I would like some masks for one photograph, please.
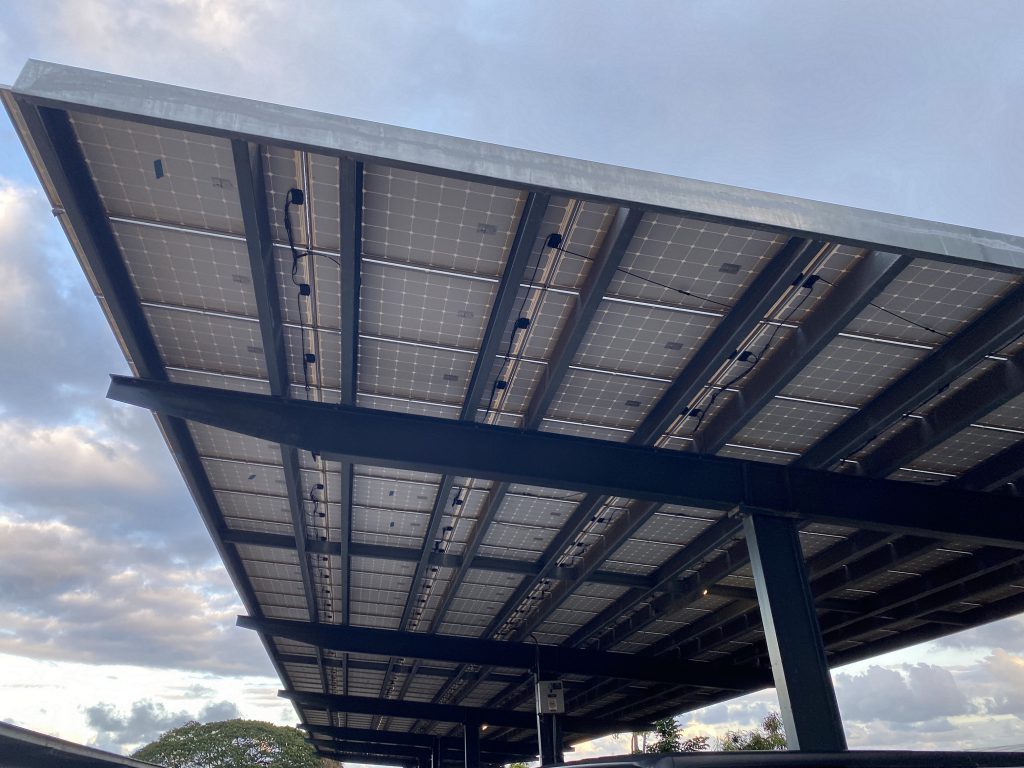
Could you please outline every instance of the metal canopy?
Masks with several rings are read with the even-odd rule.
[[[806,585],[803,617],[816,614],[823,657],[834,666],[1024,610],[1024,507],[1006,488],[1024,472],[1023,300],[1024,240],[1012,237],[488,145],[31,61],[3,100],[131,366],[133,376],[112,381],[111,396],[152,409],[241,597],[313,744],[321,753],[398,764],[456,760],[468,749],[487,764],[535,754],[533,672],[561,677],[566,693],[565,741],[630,727],[768,685],[780,627],[773,607],[767,643],[757,602],[773,572]],[[781,519],[802,566],[757,548],[756,578],[743,530],[770,530]],[[775,664],[813,675],[822,664],[798,656]]]

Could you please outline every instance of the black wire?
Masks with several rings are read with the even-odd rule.
[[[637,273],[623,267],[617,266],[616,270],[632,277],[680,294],[728,309],[731,309],[731,305],[708,297],[678,288]],[[575,257],[594,262],[596,258],[565,249],[559,246],[555,246],[555,249],[559,251]]]
[[[299,259],[308,254],[299,254],[295,246],[290,216],[291,190],[286,195],[284,210],[284,224],[292,259],[291,279],[294,285],[299,286],[300,290],[296,297],[300,329],[302,366],[305,392],[307,400],[309,399],[310,387],[306,354],[306,334],[302,306],[302,297],[301,286],[305,284],[300,282],[296,279]]]
[[[305,391],[308,400],[310,390],[310,386],[308,372],[308,365],[306,359],[306,338],[305,329],[303,321],[303,316],[301,298],[302,296],[300,292],[296,297],[299,318],[302,352],[302,365]]]
[[[869,302],[869,305],[898,319],[908,324],[948,339],[953,337],[950,334],[945,333],[918,322],[901,314],[873,302]],[[834,287],[835,284],[823,278],[819,277],[822,282]]]
[[[504,354],[502,363],[494,380],[485,413],[491,411],[498,389],[498,383],[503,380],[503,374],[510,361],[517,331],[519,330],[518,321],[523,318],[523,313],[531,291],[536,283],[536,279],[543,256],[543,248],[535,263],[533,271],[525,292],[511,332],[506,350]]]
[[[695,434],[699,429],[706,415],[713,405],[719,395],[746,377],[762,359],[771,346],[780,329],[785,325],[813,292],[813,281],[808,285],[806,281],[812,279],[808,277],[802,286],[807,291],[798,302],[794,305],[783,319],[777,322],[770,336],[757,354],[751,353],[754,359],[748,367],[729,381],[713,392],[707,406],[700,410],[697,422],[690,434]]]

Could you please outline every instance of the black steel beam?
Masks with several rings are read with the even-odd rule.
[[[408,746],[430,749],[435,738],[431,735],[414,733],[406,731],[400,732],[360,728],[323,726],[323,725],[308,724],[301,727],[311,734],[352,742],[358,742],[381,745],[391,745]],[[523,757],[532,757],[535,753],[535,745],[528,742],[499,741],[491,739],[480,738],[480,750],[485,753],[499,753],[505,755],[519,755]],[[441,737],[442,749],[462,751],[463,746],[461,738],[451,738]]]
[[[816,469],[826,469],[856,451],[904,415],[911,412],[969,370],[991,353],[998,350],[1024,333],[1024,287],[1018,287],[889,386],[866,405],[820,440],[793,463],[796,467]]]
[[[790,749],[833,752],[846,750],[846,740],[825,653],[806,567],[794,521],[753,514],[744,519],[743,526],[754,576],[758,604],[775,682]]]
[[[859,460],[860,469],[863,474],[876,477],[884,477],[904,466],[1000,406],[1024,392],[1024,352],[1019,352],[1012,357],[999,362],[941,401],[919,418],[907,418],[902,428]]]
[[[734,354],[738,346],[760,323],[768,311],[801,275],[803,270],[824,246],[822,242],[791,238],[757,275],[736,304],[718,324],[706,343],[702,344],[682,372],[633,433],[629,441],[632,445],[646,445],[660,437],[672,424],[711,380],[724,363]]]
[[[664,589],[683,572],[701,563],[715,551],[739,533],[741,523],[738,519],[726,517],[713,523],[691,542],[681,549],[656,570],[648,587],[631,589],[612,603],[608,607],[571,635],[566,644],[572,646],[582,645],[601,633],[608,625],[631,613],[634,607],[652,596],[654,592]]]
[[[507,330],[513,321],[516,300],[526,268],[534,249],[550,198],[547,194],[530,192],[524,205],[513,241],[489,315],[487,324],[460,413],[460,421],[475,421],[481,401],[491,377]],[[429,521],[421,556],[416,568],[399,627],[405,630],[418,603],[434,542],[454,486],[454,478],[446,474],[441,479]],[[441,605],[436,611],[430,629],[435,632],[461,585],[468,564],[476,554],[490,520],[486,515],[476,521],[474,532],[480,531],[478,536],[471,536],[463,566],[448,583]],[[383,679],[381,690],[383,696],[393,679],[390,669]],[[403,697],[415,676],[410,674],[406,679],[398,698]],[[504,496],[505,488],[500,484],[492,490],[492,495]]]
[[[408,768],[414,765],[423,765],[409,758],[382,754],[368,754],[360,751],[348,752],[318,748],[318,754],[336,761],[342,761],[377,766],[395,766],[399,768]]]
[[[60,110],[35,106],[21,98],[16,98],[16,109],[28,132],[58,198],[52,202],[60,207],[66,219],[63,224],[71,229],[108,313],[130,361],[139,375],[156,380],[167,380],[167,373],[134,284],[67,113]],[[236,549],[221,542],[220,533],[225,529],[224,516],[186,422],[155,413],[156,420],[180,468],[187,487],[236,590],[250,615],[262,616],[262,611]],[[283,678],[283,668],[266,636],[260,633],[260,639],[279,675]]]
[[[325,709],[330,707],[337,711],[344,711],[355,714],[381,715],[389,717],[419,719],[459,724],[473,719],[489,725],[531,730],[536,726],[536,715],[531,711],[497,710],[438,703],[389,700],[365,697],[327,695],[294,691],[280,691],[278,695],[304,707]],[[639,722],[626,723],[610,720],[597,720],[590,718],[567,716],[563,718],[566,732],[577,734],[604,734],[631,731],[645,723]]]
[[[349,659],[347,663],[348,668],[352,670],[361,670],[382,673],[386,672],[389,661],[375,661],[367,659]],[[428,677],[451,679],[458,671],[448,668],[434,667],[424,664],[419,664],[417,668],[418,674]],[[316,657],[282,653],[278,656],[282,664],[297,664],[316,665]],[[486,677],[487,681],[505,684],[518,682],[522,676],[517,674],[498,672],[491,672]],[[325,667],[342,668],[345,663],[342,659],[324,658]],[[413,668],[413,663],[398,666],[397,672],[401,674],[409,674]]]
[[[476,569],[493,572],[528,575],[537,574],[541,568],[539,564],[511,558],[503,558],[479,555],[467,561],[466,555],[432,552],[428,563],[433,567]],[[225,529],[222,534],[223,540],[228,543],[294,550],[295,544],[293,536],[235,529]],[[354,542],[350,546],[350,556],[404,562],[417,562],[421,549]],[[650,579],[642,576],[611,571],[594,571],[587,576],[587,581],[618,586],[645,588],[650,585]],[[342,552],[341,542],[310,539],[306,543],[306,551],[315,554],[340,556]],[[570,578],[576,578],[576,568],[564,568],[559,571]]]
[[[582,675],[666,682],[717,688],[736,688],[742,686],[742,674],[723,675],[719,669],[710,675],[708,665],[700,663],[682,663],[666,669],[664,664],[630,654],[574,649],[561,646],[520,643],[454,636],[322,624],[241,616],[236,620],[239,626],[327,649],[357,653],[528,669],[533,670],[538,664],[545,671],[561,675]]]
[[[809,559],[808,569],[813,578],[812,587],[816,603],[858,581],[918,556],[932,547],[933,542],[903,537],[894,542],[873,532],[861,531]],[[610,648],[659,618],[688,605],[697,605],[704,595],[713,593],[719,580],[749,561],[746,542],[740,541],[697,573],[673,586],[672,590],[653,599],[648,610],[633,614],[600,638],[600,648]],[[761,626],[760,613],[746,601],[728,605],[689,624],[681,632],[664,638],[646,649],[648,655],[670,659],[690,659]],[[609,681],[591,685],[575,695],[571,705],[576,708],[623,687],[618,681]],[[770,676],[762,682],[770,684]]]
[[[232,140],[232,149],[237,187],[241,209],[261,335],[271,394],[286,399],[291,397],[276,268],[260,147],[240,140]],[[307,539],[305,521],[304,496],[297,448],[281,444],[280,452],[299,568],[310,622],[319,622],[319,607],[308,554],[305,548]],[[322,689],[326,694],[330,690],[322,656],[318,651],[318,667]]]
[[[363,163],[347,157],[339,159],[339,279],[341,345],[340,356],[340,404],[355,405],[358,379],[359,322],[361,287],[363,188]],[[339,558],[341,565],[343,582],[341,590],[340,623],[350,624],[351,600],[351,545],[354,475],[354,468],[351,462],[342,462],[339,468],[340,488],[338,503],[341,513],[339,524]],[[342,692],[348,693],[348,667],[343,671]]]
[[[534,249],[550,198],[546,193],[530,192],[524,204],[517,228],[491,308],[488,321],[463,403],[460,416],[462,420],[473,421],[487,391],[496,362],[499,357],[513,318],[516,299],[520,289],[525,271]]]
[[[536,430],[554,400],[598,309],[642,218],[643,212],[635,209],[619,208],[610,226],[595,260],[590,269],[577,301],[561,332],[540,380],[535,389],[523,421],[524,428]]]
[[[1024,439],[974,466],[956,479],[949,482],[945,487],[968,489],[980,491],[995,491],[1005,488],[1024,475]]]
[[[860,258],[846,275],[817,303],[812,311],[765,359],[760,361],[745,379],[740,390],[729,398],[695,436],[699,452],[715,454],[758,413],[841,331],[889,284],[910,261],[909,257],[873,251]]]
[[[432,751],[430,747],[375,743],[348,739],[312,738],[305,740],[323,754],[329,757],[333,755],[339,756],[347,761],[361,764],[374,761],[367,760],[365,756],[390,758],[417,761],[424,757],[430,758]],[[500,765],[523,761],[526,756],[517,753],[491,752],[476,753],[474,762],[468,764],[476,768],[482,765],[493,764]],[[452,746],[449,739],[442,739],[440,749],[440,765],[465,766],[463,746]]]
[[[924,612],[943,608],[951,603],[1010,583],[1024,575],[1022,564],[1024,557],[1021,553],[993,548],[985,548],[975,553],[889,587],[858,601],[859,613],[854,616],[839,615],[823,619],[821,628],[830,641],[842,630],[847,637],[850,629],[860,622],[876,616],[886,616],[908,618]],[[910,604],[916,605],[918,614],[900,614],[901,607]]]
[[[541,625],[561,604],[565,599],[579,588],[613,552],[650,519],[659,505],[651,502],[635,502],[628,505],[611,526],[603,532],[598,541],[588,548],[573,569],[575,573],[569,574],[562,568],[549,568],[547,574],[557,579],[544,598],[536,603],[510,637],[520,641]],[[606,499],[589,495],[578,508],[586,518],[583,527],[592,517]],[[570,641],[567,645],[576,645]]]
[[[341,458],[392,467],[407,468],[642,499],[715,508],[740,506],[808,521],[943,538],[951,538],[1024,549],[1024,533],[1020,524],[1024,501],[1011,497],[802,469],[743,460],[704,456],[543,432],[534,432],[393,412],[293,401],[261,395],[113,375],[107,397],[174,416],[321,453],[328,458]]]

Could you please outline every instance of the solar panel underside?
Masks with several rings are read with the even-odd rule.
[[[604,283],[599,274],[619,208],[601,201],[554,193],[546,203],[518,285],[503,284],[531,190],[362,160],[360,198],[342,193],[340,158],[270,144],[259,149],[278,289],[289,397],[328,403],[342,402],[345,334],[356,334],[355,404],[368,407],[627,442],[787,243],[788,235],[739,222],[712,222],[664,211],[646,211]],[[286,457],[278,445],[193,423],[188,429],[223,519],[222,535],[234,548],[262,616],[469,637],[520,639],[707,661],[762,662],[765,654],[743,542],[737,535],[675,569],[679,553],[723,517],[717,510],[656,504],[623,536],[621,530],[637,505],[631,499],[599,499],[586,519],[575,520],[581,493],[362,465],[344,466],[304,452],[299,457],[299,502],[288,494]],[[267,394],[272,388],[231,142],[228,138],[73,111],[71,124],[170,381]],[[764,405],[731,425],[719,455],[790,464],[1021,285],[1016,275],[917,257],[865,304],[849,323],[771,392]],[[524,671],[331,651],[275,637],[268,643],[289,688],[298,691],[530,710],[533,698]],[[650,444],[693,451],[701,429],[736,417],[732,402],[758,369],[829,310],[830,296],[869,254],[851,245],[827,244],[763,316],[752,318],[746,336]],[[909,582],[971,563],[980,548],[933,540],[832,587],[820,610],[829,652],[849,652],[912,630],[954,628],[957,613],[1019,593],[1019,582],[926,610],[885,614],[875,609]],[[1020,442],[1024,434],[1024,395],[1012,398],[900,464],[889,476],[910,482],[945,483]],[[724,689],[568,677],[571,712],[609,719],[640,718],[671,708],[691,709],[730,694]],[[877,552],[899,538],[834,526],[810,525],[799,534],[813,580]],[[849,472],[914,419],[922,419],[1017,350],[997,349],[834,465]],[[300,707],[305,723],[445,734],[452,724]],[[358,328],[345,328],[343,261],[355,246],[359,254]],[[345,209],[359,213],[362,239],[347,244],[341,223]],[[304,205],[290,205],[291,247],[284,205],[290,189],[304,190]],[[511,313],[494,317],[502,289],[514,295]],[[482,398],[466,402],[476,374],[483,375]],[[483,361],[489,325],[501,344]],[[544,247],[550,233],[562,235],[561,248]],[[582,315],[584,324],[574,341],[568,338]],[[548,387],[546,408],[533,414]],[[833,553],[856,543],[846,558]],[[513,728],[506,738],[529,738]]]

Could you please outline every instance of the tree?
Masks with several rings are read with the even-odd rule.
[[[764,751],[785,750],[787,746],[786,736],[782,720],[778,713],[773,712],[764,718],[759,728],[747,731],[730,731],[721,739],[720,748],[725,751],[754,750]]]
[[[709,748],[709,738],[705,736],[699,736],[683,740],[679,725],[674,718],[667,718],[662,720],[655,721],[653,731],[643,732],[634,735],[633,753],[670,753],[704,751]]]
[[[172,768],[319,768],[320,761],[312,747],[304,739],[304,733],[294,728],[277,726],[257,721],[237,719],[204,724],[193,721],[164,733],[158,740],[143,747],[134,753],[135,758]]]

